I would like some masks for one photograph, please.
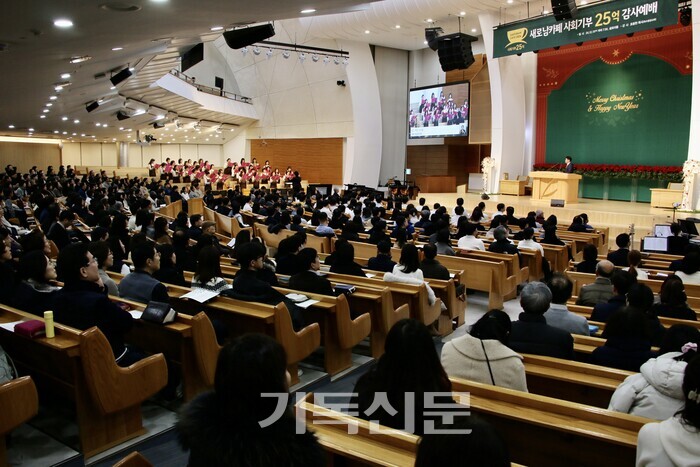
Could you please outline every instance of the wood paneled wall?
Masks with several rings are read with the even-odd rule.
[[[407,167],[413,172],[407,179],[414,180],[415,175],[453,175],[457,177],[457,185],[464,185],[468,184],[469,173],[480,173],[480,160],[490,154],[491,145],[449,144],[438,146],[407,146]]]
[[[342,184],[343,152],[343,138],[314,138],[312,139],[283,139],[255,140],[251,141],[251,159],[256,158],[261,165],[268,159],[272,168],[279,168],[282,173],[290,166],[300,173],[301,177],[311,183]]]
[[[0,142],[0,170],[4,170],[5,166],[9,164],[17,167],[18,171],[25,173],[33,166],[45,170],[51,164],[56,172],[61,164],[61,151],[58,144],[17,143],[15,142]]]

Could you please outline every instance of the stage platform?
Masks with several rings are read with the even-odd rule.
[[[566,225],[570,224],[574,216],[585,212],[588,216],[590,225],[610,228],[610,248],[615,248],[615,237],[621,233],[630,231],[630,226],[634,223],[634,247],[638,249],[640,239],[650,234],[655,223],[671,223],[673,216],[673,211],[669,209],[654,208],[648,203],[644,203],[590,199],[581,198],[577,203],[568,203],[563,207],[551,207],[549,201],[537,201],[528,196],[502,195],[489,195],[491,199],[485,200],[487,213],[494,214],[498,202],[514,207],[516,217],[525,217],[528,211],[541,209],[546,217],[552,214],[557,215],[559,225]],[[456,199],[461,196],[465,201],[464,205],[466,210],[470,212],[482,199],[479,193],[422,193],[418,196],[425,198],[430,206],[437,202],[448,207],[450,211],[456,204]],[[675,219],[693,217],[693,214],[677,211]]]

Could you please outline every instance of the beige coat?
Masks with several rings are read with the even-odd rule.
[[[442,350],[441,361],[444,368],[449,376],[461,378],[487,384],[492,384],[488,366],[480,340],[468,334],[446,343]],[[497,340],[483,340],[490,364],[496,386],[514,389],[523,391],[527,391],[527,386],[523,358],[518,354]]]

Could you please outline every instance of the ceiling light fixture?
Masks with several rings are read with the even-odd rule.
[[[400,29],[401,27],[401,26],[397,24],[396,26],[395,24],[395,29]]]
[[[323,60],[324,65],[328,65],[330,62],[330,58],[329,56],[325,56]]]
[[[290,52],[285,50],[286,51],[283,51],[282,55],[284,59],[288,59],[290,56]]]
[[[60,132],[58,130],[53,130],[55,131],[52,133],[57,134]]]
[[[302,14],[311,14],[316,12],[318,10],[311,8],[307,8],[309,9],[304,9],[299,12]]]
[[[257,56],[260,55],[261,51],[259,47],[255,46],[253,49],[253,54]]]
[[[35,131],[34,128],[29,128],[28,131],[30,132],[34,132]]]
[[[364,33],[366,34],[370,34],[370,30],[365,30]]]
[[[119,51],[123,50],[123,47],[114,47],[110,50],[115,51]]]
[[[51,110],[48,109],[45,109],[44,108],[43,113],[47,113]]]
[[[311,58],[314,63],[318,62],[319,58],[320,58],[318,54],[312,54]]]
[[[306,54],[304,52],[300,52],[298,58],[299,56],[299,60],[302,64],[304,62],[306,58]]]
[[[60,92],[63,88],[64,87],[60,85],[56,85],[58,86],[54,86],[56,87],[54,88],[56,92]]]
[[[210,31],[215,32],[215,31],[219,31],[224,29],[223,26],[215,26],[210,28]]]
[[[51,107],[53,104],[50,102],[46,104],[46,107]]]
[[[465,16],[466,14],[466,12],[465,11],[461,11],[460,14],[460,16]]]
[[[59,18],[54,21],[54,26],[58,27],[59,28],[69,28],[73,26],[73,22],[71,20],[64,18]]]
[[[69,79],[71,76],[71,74],[69,73],[64,73],[60,75],[61,79]]]
[[[270,47],[266,52],[266,56],[268,59],[272,57],[273,53],[273,51]]]
[[[247,46],[242,48],[241,47],[241,51],[244,57],[245,56],[246,56],[248,52],[248,48]]]
[[[11,124],[9,125],[8,126],[9,129],[14,129],[15,127],[15,125]]]
[[[339,65],[341,62],[341,61],[340,57],[335,57],[333,60],[335,65]]]
[[[51,101],[58,99],[56,98],[58,97],[53,95],[49,97],[49,100],[53,100]]]
[[[68,117],[67,116],[63,116],[62,119],[63,121],[67,121],[68,119]]]
[[[80,120],[76,119],[72,122],[75,124],[81,123],[80,122]]]
[[[472,33],[476,33],[477,31],[477,29],[476,28],[472,28],[471,31]]]
[[[44,119],[47,117],[44,115],[40,115],[40,119]]]
[[[81,63],[92,59],[92,57],[87,55],[82,55],[84,56],[74,56],[70,58],[69,63],[74,64]]]

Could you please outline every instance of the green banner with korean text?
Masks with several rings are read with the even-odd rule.
[[[616,0],[578,9],[577,19],[556,21],[553,15],[497,27],[494,31],[494,58],[534,51],[558,46],[604,38],[672,25],[678,23],[678,0],[658,0],[650,1],[630,0]]]

